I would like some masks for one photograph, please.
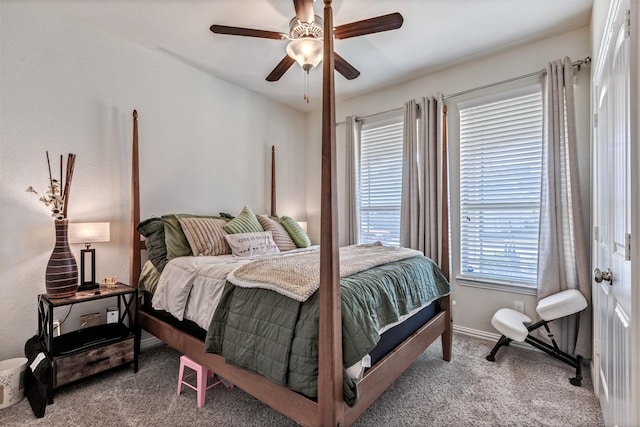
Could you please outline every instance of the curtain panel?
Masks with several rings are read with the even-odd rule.
[[[547,64],[545,82],[545,138],[543,144],[542,185],[540,215],[539,253],[538,264],[538,300],[566,289],[575,289],[580,290],[591,306],[591,281],[589,276],[586,239],[584,233],[584,222],[579,185],[573,70],[571,59],[565,58]],[[587,309],[578,314],[555,321],[550,324],[553,333],[559,340],[559,345],[563,351],[591,358],[591,310]]]
[[[345,121],[346,129],[346,153],[345,157],[346,169],[345,181],[346,187],[345,191],[346,209],[346,245],[357,244],[359,240],[360,217],[359,208],[359,194],[360,190],[359,181],[359,173],[360,157],[359,153],[360,145],[361,123],[353,116],[347,116]]]
[[[442,181],[443,177],[442,141],[439,134],[439,102],[433,97],[423,97],[419,105],[413,99],[405,104],[404,123],[402,193],[400,235],[400,246],[407,247],[419,250],[442,266],[443,257],[441,244],[443,236],[448,239],[448,230],[445,230],[442,218]]]

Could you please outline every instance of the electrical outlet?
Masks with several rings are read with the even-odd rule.
[[[524,302],[522,301],[514,300],[514,309],[519,312],[524,313],[525,308],[524,306]]]

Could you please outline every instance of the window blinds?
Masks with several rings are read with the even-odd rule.
[[[380,241],[388,245],[399,246],[402,173],[403,126],[401,116],[397,121],[391,124],[364,126],[361,135],[360,162],[360,191],[359,198],[360,220],[360,243],[369,243]]]
[[[469,278],[488,279],[532,286],[536,286],[541,179],[543,126],[542,92],[538,89],[535,93],[513,97],[460,110],[460,143],[461,275]]]

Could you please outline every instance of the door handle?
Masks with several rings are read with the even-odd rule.
[[[610,285],[612,285],[612,273],[609,267],[605,272],[602,271],[598,268],[597,267],[594,271],[594,279],[597,283],[601,283],[603,280],[609,282]]]

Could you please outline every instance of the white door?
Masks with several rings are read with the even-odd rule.
[[[630,84],[631,56],[629,26],[630,0],[612,1],[606,33],[594,75],[594,99],[593,166],[593,220],[594,228],[592,254],[594,271],[593,300],[595,317],[594,326],[594,357],[595,381],[606,424],[610,426],[628,426],[637,424],[636,408],[633,402],[632,378],[634,362],[631,356],[634,336],[637,332],[633,320],[633,299],[631,281],[631,240],[632,208],[631,155]]]

